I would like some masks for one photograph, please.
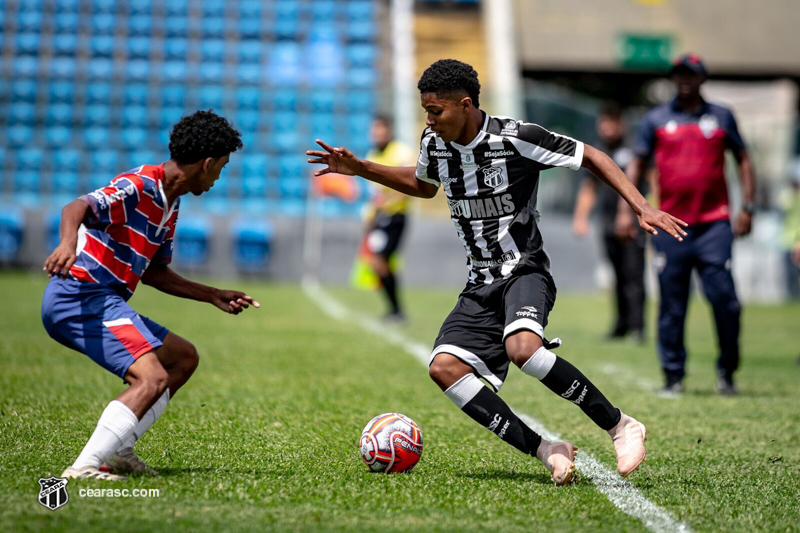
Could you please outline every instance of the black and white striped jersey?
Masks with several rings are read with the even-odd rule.
[[[538,229],[536,205],[540,170],[564,166],[578,171],[583,160],[584,146],[580,141],[548,131],[540,126],[504,117],[492,117],[484,113],[484,122],[476,138],[466,146],[445,142],[428,128],[423,132],[415,176],[420,180],[444,187],[453,222],[466,251],[470,283],[489,284],[495,280],[509,277],[520,268],[549,271],[549,259],[544,251],[542,238]]]

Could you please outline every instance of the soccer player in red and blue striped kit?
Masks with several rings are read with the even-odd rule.
[[[144,165],[120,174],[107,186],[83,196],[64,207],[60,225],[60,243],[43,265],[51,279],[43,295],[42,324],[53,339],[86,355],[107,370],[123,378],[130,386],[106,407],[95,430],[73,465],[65,470],[61,477],[125,480],[120,474],[133,473],[157,474],[132,452],[135,442],[157,420],[179,388],[186,383],[198,365],[198,353],[191,343],[137,312],[127,303],[140,281],[168,294],[209,303],[232,315],[259,303],[243,292],[218,289],[187,280],[169,268],[181,195],[199,195],[211,189],[233,152],[242,147],[239,132],[213,111],[198,111],[181,119],[172,129],[169,142],[170,160],[160,165]]]

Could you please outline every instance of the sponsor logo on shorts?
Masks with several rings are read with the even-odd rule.
[[[523,306],[521,311],[516,311],[516,315],[520,317],[526,317],[537,318],[538,311],[535,307],[531,306]]]

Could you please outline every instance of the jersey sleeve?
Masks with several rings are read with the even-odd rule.
[[[123,224],[128,221],[128,216],[138,205],[144,186],[143,182],[138,176],[124,175],[116,178],[108,185],[80,197],[80,199],[89,205],[91,212],[86,221],[88,227],[106,227],[111,224]]]
[[[170,264],[172,260],[174,247],[174,237],[177,224],[178,211],[176,210],[172,217],[174,217],[164,241],[154,255],[150,264],[153,264],[161,266],[166,266]]]
[[[638,129],[634,145],[634,155],[645,160],[649,160],[653,153],[655,148],[655,128],[651,113],[647,113],[644,118]]]
[[[552,132],[536,124],[522,123],[519,127],[518,136],[507,138],[515,147],[519,151],[520,155],[532,161],[541,169],[561,167],[577,170],[581,168],[584,152],[584,143],[569,137]]]
[[[735,153],[738,154],[746,151],[746,146],[738,130],[737,124],[733,114],[730,110],[726,109],[723,118],[723,128],[726,134],[726,147]]]
[[[435,134],[428,129],[423,132],[421,140],[420,153],[417,161],[415,175],[420,180],[438,186],[442,185],[439,176],[438,162],[430,159],[428,151],[431,147],[435,147]]]

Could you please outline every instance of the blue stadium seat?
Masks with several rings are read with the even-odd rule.
[[[202,19],[202,23],[201,25],[204,38],[222,38],[225,33],[225,18],[221,16],[219,17],[207,17]]]
[[[226,4],[225,0],[203,0],[203,9],[202,11],[203,17],[224,17]]]
[[[75,85],[72,81],[60,80],[50,81],[48,86],[49,102],[52,103],[63,103],[72,104],[74,100]]]
[[[31,126],[23,125],[18,125],[14,126],[6,127],[6,141],[10,147],[16,147],[27,146],[33,141],[34,135],[34,130]]]
[[[91,30],[93,35],[113,35],[116,23],[114,15],[110,14],[103,14],[101,13],[92,15],[91,20]]]
[[[315,1],[311,10],[312,19],[315,25],[320,22],[328,22],[334,20],[338,12],[337,3],[333,0],[318,0]]]
[[[240,64],[236,66],[236,79],[240,85],[259,85],[262,79],[268,76],[267,72],[263,70],[259,64],[254,63],[246,64]]]
[[[100,148],[107,147],[111,141],[110,130],[106,127],[94,126],[96,127],[83,128],[83,140],[86,145],[92,148]]]
[[[18,102],[10,105],[8,108],[8,125],[34,125],[35,121],[35,113],[36,107],[32,104],[24,102]]]
[[[80,0],[56,0],[56,7],[60,17],[61,12],[76,12],[79,10]]]
[[[127,153],[127,162],[124,166],[127,170],[136,168],[142,165],[149,165],[160,164],[164,159],[157,156],[155,152],[144,150],[135,150]]]
[[[188,15],[188,8],[186,0],[168,0],[164,2],[166,11],[167,17],[184,17]]]
[[[112,13],[115,11],[117,2],[114,0],[92,0],[92,11],[96,13]]]
[[[147,82],[149,77],[152,64],[147,60],[131,60],[126,63],[124,70],[124,73],[127,80],[130,80],[143,82]]]
[[[198,107],[202,109],[206,109],[210,108],[218,110],[222,109],[224,92],[223,87],[219,85],[207,85],[199,88],[198,95]]]
[[[104,57],[109,58],[113,57],[115,41],[114,37],[110,35],[93,35],[90,39],[90,48],[91,52],[94,57]]]
[[[127,44],[128,56],[129,58],[140,59],[146,59],[150,57],[151,51],[151,37],[133,36],[126,39]]]
[[[74,36],[77,32],[79,21],[79,17],[77,13],[63,12],[59,11],[58,16],[53,18],[56,35],[70,35]]]
[[[361,44],[352,44],[347,47],[347,56],[350,67],[360,67],[375,68],[377,55],[377,47],[370,44]]]
[[[91,172],[89,175],[89,190],[92,191],[102,188],[108,185],[114,176],[110,175],[106,173],[98,172]]]
[[[251,199],[266,196],[267,190],[268,176],[242,176],[242,197]]]
[[[186,93],[185,86],[181,85],[176,85],[165,85],[161,87],[161,102],[163,106],[176,107],[183,107],[185,102]]]
[[[268,160],[266,155],[262,154],[250,154],[243,156],[242,167],[242,173],[244,177],[260,177],[266,179],[268,171]]]
[[[310,97],[311,113],[330,113],[334,111],[336,98],[334,93],[331,91],[322,91],[318,90],[312,92]]]
[[[61,213],[59,209],[46,214],[44,219],[45,225],[46,238],[44,240],[45,250],[48,254],[54,250],[60,243],[60,227]]]
[[[65,169],[51,172],[51,177],[49,181],[51,194],[60,194],[77,195],[81,193],[79,186],[79,171],[72,169]]]
[[[3,205],[0,209],[0,262],[7,263],[12,262],[17,260],[22,243],[24,224],[24,217],[22,211],[10,205]]]
[[[258,41],[243,41],[238,44],[239,63],[260,63],[262,56],[262,49],[263,51],[262,43]]]
[[[276,86],[294,86],[300,81],[302,57],[300,46],[296,43],[292,42],[276,42],[270,50],[269,69],[267,69],[268,77],[267,81]]]
[[[182,83],[187,79],[187,65],[185,61],[168,61],[164,63],[160,73],[165,82]]]
[[[27,148],[16,151],[16,167],[18,170],[29,171],[41,171],[43,164],[43,153],[41,149],[37,148]]]
[[[91,171],[117,175],[124,169],[121,169],[119,163],[118,152],[114,150],[96,150],[91,152],[90,159]]]
[[[260,18],[246,18],[238,20],[236,28],[241,39],[252,39],[256,40],[262,38],[262,34],[268,33],[269,25],[264,23]]]
[[[39,194],[41,187],[41,179],[40,181],[41,173],[38,171],[18,171],[14,173],[13,184],[13,189],[14,193],[28,193]]]
[[[303,191],[307,190],[308,181],[307,177],[309,170],[305,157],[289,155],[278,156],[278,165],[279,179],[281,182],[294,179],[303,181],[307,184],[303,187]]]
[[[22,56],[13,58],[12,66],[12,70],[14,78],[34,78],[38,73],[40,64],[37,57]],[[56,63],[55,59],[52,63]]]
[[[249,218],[236,221],[232,226],[231,237],[234,244],[234,260],[239,270],[245,273],[252,274],[266,271],[269,262],[274,232],[267,220],[255,220]]]
[[[351,1],[346,3],[345,11],[349,22],[360,23],[366,25],[374,18],[374,6],[372,1]]]
[[[340,29],[333,20],[328,21],[314,23],[310,28],[308,36],[310,42],[320,42],[337,41],[339,38]]]
[[[347,91],[347,109],[348,113],[365,112],[369,112],[375,108],[375,101],[374,103],[375,96],[373,92],[369,91]]]
[[[137,14],[133,14],[127,18],[128,31],[130,35],[147,35],[152,31],[153,25],[153,20],[149,15]],[[138,5],[139,1],[128,3],[132,7]],[[172,20],[168,18],[167,21]]]
[[[133,150],[146,148],[149,138],[148,131],[143,128],[123,128],[120,132],[120,140],[126,149]]]
[[[258,88],[252,87],[239,87],[236,91],[236,101],[238,109],[247,109],[256,110],[260,108],[261,95],[262,91]]]
[[[147,106],[129,105],[122,108],[122,124],[123,128],[127,128],[131,127],[136,128],[145,128],[148,122],[147,118]]]
[[[80,152],[76,149],[66,149],[53,152],[51,158],[54,169],[59,172],[69,169],[78,170],[81,162],[81,157]]]
[[[41,46],[41,41],[39,33],[17,33],[15,39],[16,55],[36,55],[40,52]]]
[[[188,33],[188,17],[170,17],[166,19],[165,26],[166,35],[169,37],[186,37]]]
[[[37,83],[33,80],[29,79],[14,79],[11,83],[11,91],[12,101],[23,102],[36,102]]]
[[[342,46],[334,41],[311,42],[307,47],[306,57],[310,58],[310,81],[312,85],[329,87],[338,85],[343,82],[347,75],[344,66]]]
[[[86,85],[86,100],[88,104],[103,104],[107,105],[110,104],[112,92],[111,84],[107,82],[94,82]]]
[[[216,83],[220,83],[224,81],[224,70],[223,63],[205,62],[199,70],[200,80],[206,83],[212,82]]]
[[[58,147],[64,146],[70,143],[72,139],[73,133],[72,129],[68,126],[50,125],[45,128],[45,141],[49,146]]]
[[[248,110],[241,110],[236,113],[234,121],[235,127],[243,131],[254,131],[258,130],[259,123],[262,115],[258,111]]]
[[[239,21],[258,19],[261,19],[262,9],[262,4],[261,0],[239,0]]]
[[[362,113],[348,115],[347,121],[348,129],[350,137],[368,137],[373,118],[370,114]]]
[[[148,15],[152,12],[153,8],[153,4],[151,0],[137,0],[134,2],[128,2],[128,8],[130,15]]]
[[[188,43],[186,39],[182,38],[173,38],[165,40],[165,56],[167,60],[178,60],[185,61],[188,48]]]
[[[172,127],[177,121],[179,121],[184,114],[184,107],[162,107],[159,114],[160,120],[159,127],[161,131],[165,131]]]
[[[271,92],[273,110],[283,114],[280,118],[285,123],[290,123],[292,128],[295,122],[294,117],[287,119],[292,114],[286,112],[296,111],[298,107],[298,98],[297,91],[284,89]]]
[[[53,42],[52,47],[54,55],[59,56],[72,56],[76,54],[78,46],[78,38],[76,35],[69,33],[59,33],[53,36]]]
[[[86,66],[89,78],[93,80],[108,80],[112,78],[113,74],[113,63],[111,59],[105,58],[96,58],[89,61]]]
[[[311,120],[311,133],[314,138],[327,139],[332,139],[335,134],[336,115],[329,113],[324,113],[320,112],[312,115]]]
[[[285,176],[282,175],[279,179],[279,188],[282,199],[304,199],[306,198],[309,186],[309,180],[306,178],[301,178]]]
[[[201,42],[201,51],[202,61],[222,62],[224,57],[225,47],[225,41],[218,39],[206,39]]]
[[[47,125],[71,125],[73,121],[73,106],[65,103],[56,103],[48,106],[46,112],[46,117]]]
[[[16,31],[21,32],[40,32],[43,25],[42,11],[23,11],[18,14]]]
[[[124,85],[123,94],[123,100],[126,105],[136,105],[143,106],[147,104],[148,98],[148,86],[144,83],[129,83]]]
[[[110,106],[101,104],[93,104],[85,107],[83,115],[84,125],[89,127],[96,126],[101,126],[105,127],[110,126],[112,115]]]
[[[375,86],[377,79],[377,73],[375,69],[369,68],[353,68],[348,71],[346,79],[350,88],[371,89]]]

